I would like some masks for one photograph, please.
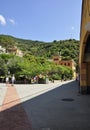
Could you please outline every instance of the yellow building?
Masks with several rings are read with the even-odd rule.
[[[7,51],[6,49],[7,53],[11,54],[15,54],[16,56],[17,51],[17,47],[9,47],[8,49],[7,47]]]
[[[22,51],[20,50],[15,46],[13,47],[11,47],[7,49],[7,53],[16,55],[22,57],[23,55]]]
[[[76,62],[75,64],[74,60],[63,60],[62,61],[61,56],[53,56],[53,60],[55,64],[59,65],[63,65],[69,67],[73,70],[73,77],[75,80],[76,76]]]
[[[90,93],[90,0],[82,0],[82,8],[81,17],[81,21],[80,36],[80,51],[79,58],[80,74],[80,92],[85,94],[86,93]]]

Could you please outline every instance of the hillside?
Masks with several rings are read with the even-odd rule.
[[[35,56],[42,56],[48,58],[52,58],[53,55],[56,55],[60,53],[61,54],[63,59],[74,59],[78,65],[79,49],[79,41],[75,40],[76,39],[62,40],[58,41],[54,40],[53,42],[48,42],[50,43],[46,42],[29,40],[22,39],[16,38],[12,36],[4,35],[0,35],[0,45],[6,48],[16,46],[25,53],[27,53],[31,54]]]

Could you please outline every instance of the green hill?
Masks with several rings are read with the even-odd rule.
[[[0,76],[6,76],[8,73],[8,69],[10,72],[10,74],[15,74],[18,79],[20,75],[25,75],[29,80],[30,76],[34,76],[42,73],[46,75],[48,73],[49,78],[57,79],[61,79],[61,76],[64,72],[64,76],[68,79],[68,78],[71,79],[72,75],[71,69],[67,67],[63,66],[58,66],[54,64],[55,63],[49,61],[49,59],[52,59],[52,56],[57,55],[61,55],[62,57],[62,59],[74,59],[74,60],[76,63],[77,73],[79,69],[78,65],[79,53],[79,41],[78,41],[74,39],[65,40],[61,40],[57,41],[55,40],[52,42],[47,42],[28,40],[16,38],[12,36],[4,35],[0,35],[0,44],[2,47],[7,49],[12,47],[17,46],[18,49],[22,50],[22,51],[24,55],[23,57],[19,57],[11,54],[1,54],[0,57]]]
[[[79,50],[79,41],[74,39],[64,40],[57,41],[55,40],[52,42],[46,42],[29,40],[22,39],[16,38],[12,36],[4,35],[0,35],[0,45],[6,48],[16,46],[26,54],[27,53],[28,53],[35,56],[39,56],[43,57],[42,56],[46,58],[52,58],[53,55],[56,55],[60,53],[63,59],[74,59],[77,64],[78,64]]]

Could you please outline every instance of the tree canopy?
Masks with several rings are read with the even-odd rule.
[[[60,41],[55,40],[52,42],[48,42],[37,41],[27,40],[15,38],[11,36],[4,35],[0,35],[0,45],[5,48],[10,47],[16,46],[18,48],[22,51],[24,55],[23,57],[19,57],[12,54],[0,54],[0,76],[5,76],[9,73],[7,72],[10,71],[10,74],[14,74],[18,77],[21,75],[27,76],[29,78],[39,74],[48,75],[50,78],[55,79],[61,79],[63,74],[63,77],[66,79],[71,79],[72,77],[72,70],[68,67],[55,65],[53,62],[49,61],[54,55],[61,55],[62,57],[62,59],[73,59],[76,63],[77,69],[78,67],[79,49],[79,41],[75,40],[76,39],[62,40],[58,40]]]

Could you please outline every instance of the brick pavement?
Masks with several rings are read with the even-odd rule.
[[[7,91],[3,104],[1,108],[0,117],[0,130],[32,130],[31,126],[32,124],[33,129],[36,130],[84,130],[90,130],[90,95],[81,95],[78,91],[78,82],[73,81],[69,81],[70,82],[64,82],[56,84],[52,84],[52,83],[45,86],[46,85],[38,85],[32,84],[34,85],[15,85],[14,87],[10,86],[6,87]],[[71,101],[63,100],[65,99],[72,99]],[[32,94],[33,94],[37,95],[31,98]],[[45,93],[42,93],[42,92],[45,88]],[[49,89],[49,85],[50,87],[52,89]],[[49,91],[46,90],[48,89]],[[41,90],[42,87],[42,91]]]
[[[31,124],[29,119],[28,118],[26,113],[21,104],[21,102],[18,95],[15,87],[10,85],[11,84],[8,84],[7,89],[7,90],[2,106],[0,108],[0,130],[32,130]]]

